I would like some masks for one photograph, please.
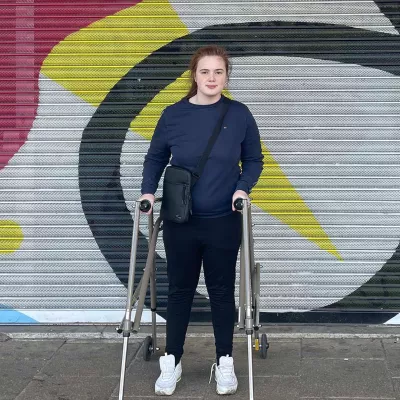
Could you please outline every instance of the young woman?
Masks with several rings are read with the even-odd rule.
[[[192,215],[187,223],[163,222],[163,237],[167,260],[167,272],[169,283],[167,314],[167,328],[165,356],[160,357],[161,374],[155,384],[155,394],[172,395],[182,374],[181,358],[192,304],[202,264],[211,307],[216,350],[215,376],[218,394],[231,394],[237,391],[237,381],[234,370],[232,350],[235,310],[234,290],[236,271],[236,262],[241,240],[241,217],[232,204],[238,198],[246,198],[259,178],[263,164],[259,132],[255,121],[247,106],[237,101],[231,101],[221,130],[200,178],[192,189]],[[146,199],[153,203],[159,180],[172,155],[171,164],[193,171],[202,155],[219,117],[224,100],[229,101],[221,94],[228,82],[230,67],[228,55],[223,48],[214,45],[199,48],[190,61],[191,87],[186,97],[165,109],[157,125],[144,163],[141,200]]]

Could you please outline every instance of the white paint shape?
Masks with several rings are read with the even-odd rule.
[[[397,314],[397,315],[384,323],[387,325],[400,325],[400,314]]]
[[[121,322],[124,314],[124,310],[89,309],[78,309],[76,310],[15,310],[21,312],[22,312],[26,315],[42,323],[69,323],[73,324],[78,323],[115,323],[117,324]],[[151,311],[144,309],[141,322],[147,324],[152,322],[151,315]],[[159,323],[165,323],[165,319],[157,315],[156,322]],[[135,316],[135,311],[133,311],[131,320],[133,321]]]
[[[254,2],[238,1],[220,2],[212,0],[204,0],[200,2],[183,0],[173,1],[172,5],[181,19],[191,32],[213,25],[253,22],[280,21],[319,23],[341,25],[397,35],[399,34],[390,21],[381,11],[373,0],[363,1],[334,0],[321,2],[311,0],[306,1],[279,0]]]

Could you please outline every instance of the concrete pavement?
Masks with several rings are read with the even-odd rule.
[[[371,326],[315,325],[285,326],[274,325],[262,327],[268,334],[271,347],[265,360],[254,353],[254,371],[255,399],[283,400],[296,399],[386,400],[391,399],[400,400],[400,327]],[[118,398],[118,392],[122,343],[122,339],[110,326],[0,326],[0,400],[113,400]],[[199,399],[208,400],[222,398],[215,393],[215,382],[208,383],[211,366],[214,361],[214,341],[210,327],[206,326],[190,327],[182,361],[183,377],[171,399]],[[129,346],[125,394],[125,399],[161,399],[154,395],[154,382],[159,373],[158,360],[161,350],[147,362],[142,358],[142,343],[148,329],[144,327],[140,335],[131,337]],[[235,369],[239,382],[238,394],[227,397],[233,399],[248,399],[247,338],[238,332],[234,340]],[[164,347],[163,328],[161,326],[159,344],[162,351]]]

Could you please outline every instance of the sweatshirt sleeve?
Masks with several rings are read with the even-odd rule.
[[[159,181],[164,170],[169,161],[171,153],[168,145],[166,121],[165,112],[163,112],[158,122],[153,135],[148,152],[145,157],[143,167],[141,191],[142,194],[154,194],[157,189]]]
[[[263,159],[264,157],[262,153],[259,131],[255,119],[248,109],[246,134],[241,146],[241,169],[242,169],[240,177],[235,190],[242,190],[249,194],[256,184],[263,169]]]

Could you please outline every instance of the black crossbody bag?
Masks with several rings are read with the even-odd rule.
[[[183,223],[187,222],[192,211],[192,203],[191,190],[200,177],[202,173],[210,153],[221,130],[223,120],[229,107],[230,100],[225,97],[220,116],[213,133],[209,140],[206,148],[194,172],[193,173],[187,169],[175,166],[168,166],[165,171],[163,186],[163,193],[160,214],[162,219],[178,223]]]

